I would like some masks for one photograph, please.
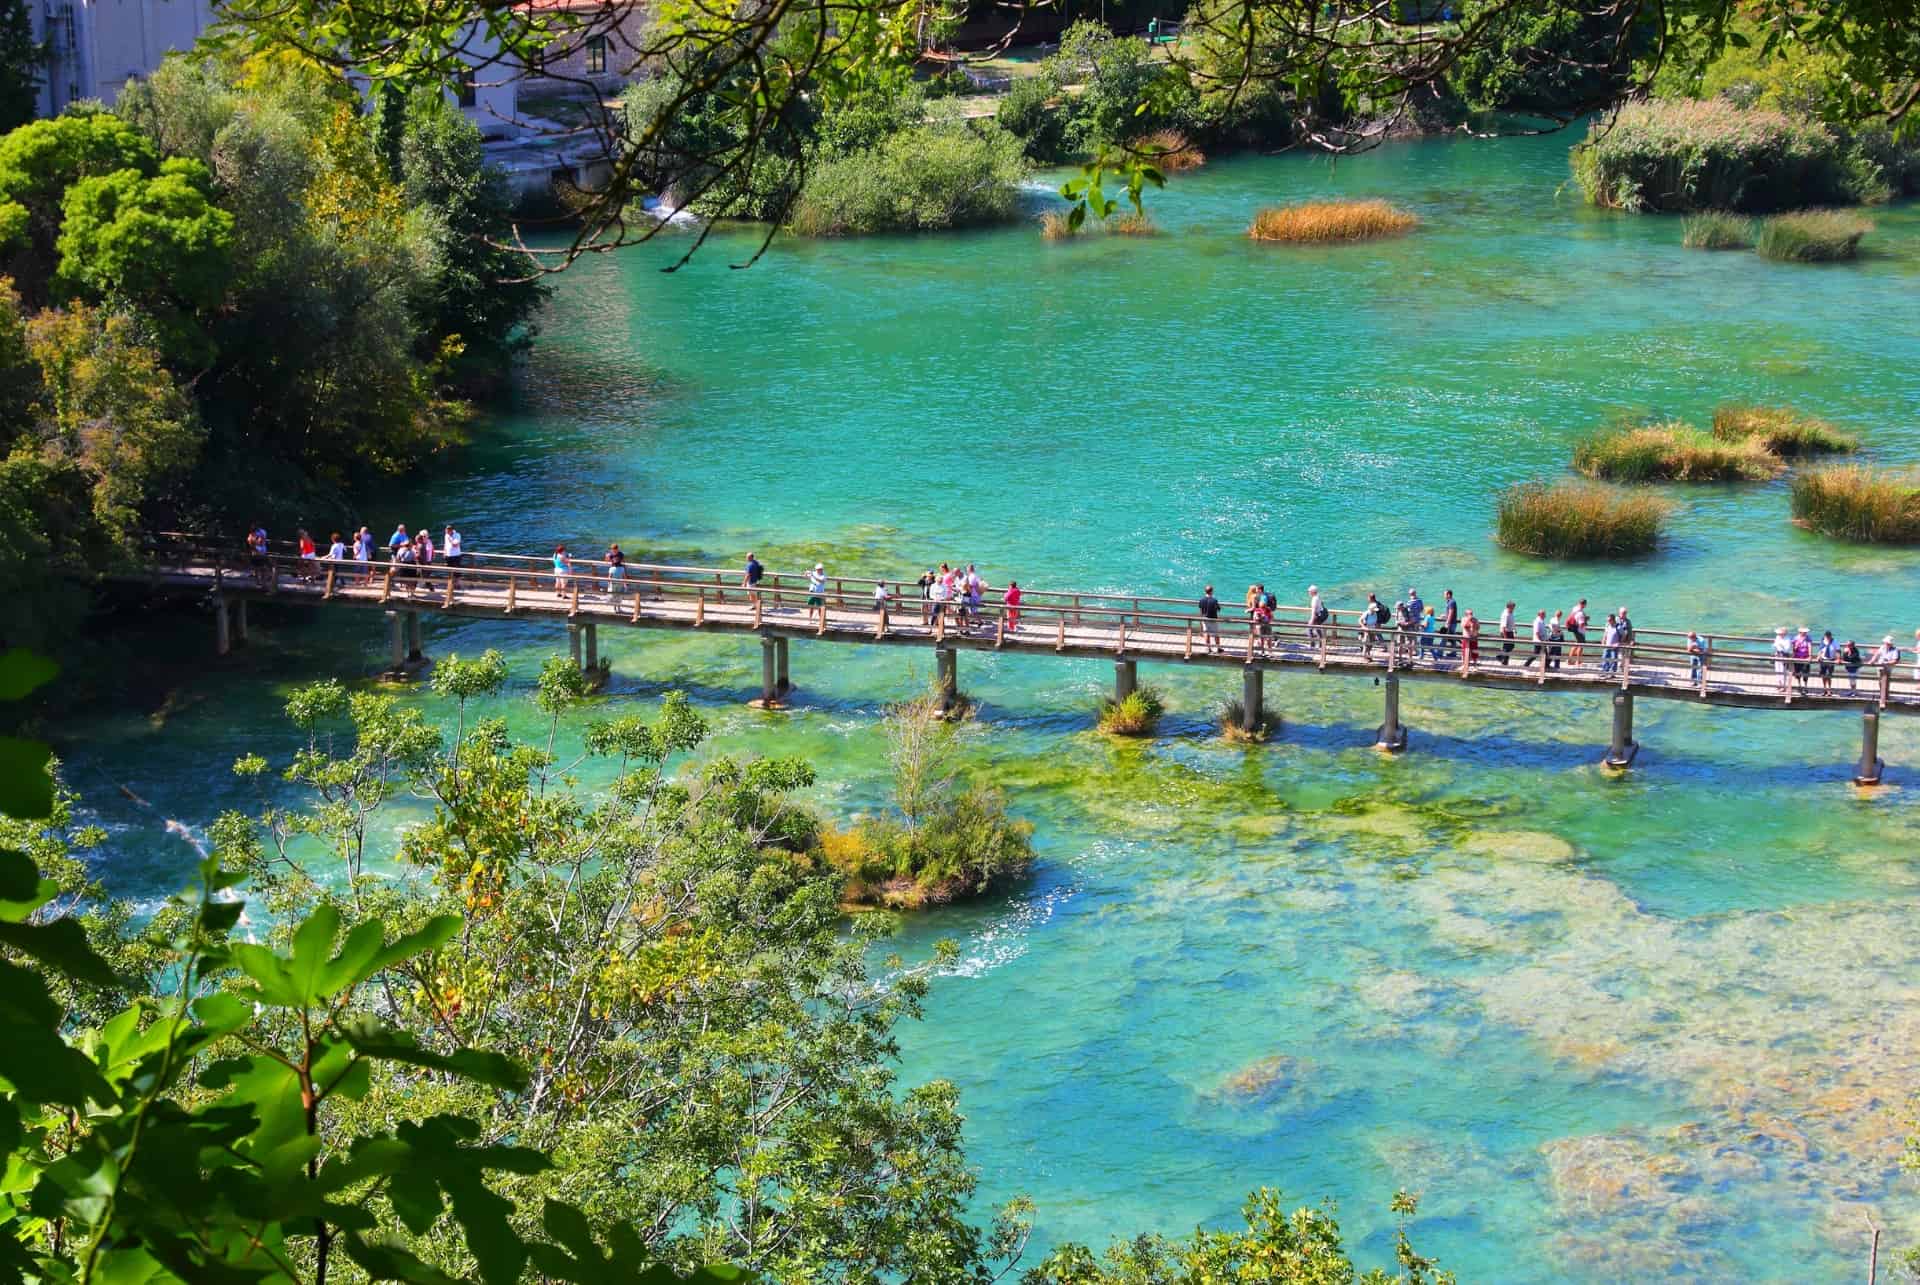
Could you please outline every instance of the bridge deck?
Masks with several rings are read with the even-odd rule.
[[[1030,592],[1012,609],[994,593],[971,622],[928,616],[916,585],[885,581],[896,600],[885,613],[874,606],[870,581],[831,580],[822,612],[810,611],[800,577],[769,574],[754,603],[733,574],[706,568],[629,564],[625,581],[610,586],[603,564],[581,564],[563,588],[532,559],[470,553],[462,567],[316,562],[276,553],[266,569],[204,546],[175,546],[138,582],[161,592],[212,592],[228,598],[266,598],[319,605],[558,623],[694,630],[877,645],[1004,651],[1022,654],[1395,677],[1519,690],[1624,691],[1653,698],[1752,708],[1865,707],[1920,714],[1920,686],[1904,668],[1863,666],[1854,691],[1843,666],[1834,675],[1835,695],[1823,696],[1816,662],[1806,692],[1782,678],[1765,639],[1716,635],[1701,674],[1695,678],[1682,633],[1642,629],[1610,673],[1604,667],[1596,629],[1574,665],[1570,639],[1558,669],[1524,665],[1535,649],[1522,628],[1507,664],[1498,663],[1504,644],[1484,624],[1477,661],[1467,666],[1456,645],[1440,660],[1420,653],[1433,636],[1377,631],[1369,649],[1351,611],[1337,612],[1327,627],[1312,628],[1302,608],[1282,608],[1264,640],[1238,610],[1219,621],[1216,652],[1192,607],[1172,600],[1093,593]]]

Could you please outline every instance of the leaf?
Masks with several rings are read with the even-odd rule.
[[[1083,226],[1087,211],[1085,205],[1076,205],[1069,214],[1068,222],[1070,230],[1077,231]]]
[[[60,667],[51,660],[22,648],[12,648],[0,654],[0,702],[13,702],[21,700],[57,676]]]
[[[512,1092],[520,1092],[526,1087],[527,1074],[514,1060],[500,1054],[467,1048],[444,1054],[422,1047],[410,1033],[368,1023],[342,1024],[342,1032],[356,1051],[371,1058],[449,1072],[466,1079]]]
[[[0,811],[17,818],[43,818],[51,815],[53,799],[53,782],[47,768],[51,755],[50,747],[42,743],[10,737],[0,737]]]
[[[38,870],[32,860],[23,853],[10,850],[0,850],[0,902],[25,902],[33,899],[40,885]]]
[[[44,924],[13,923],[0,921],[0,945],[16,950],[69,977],[111,989],[121,984],[111,967],[93,948],[79,922],[69,917]]]

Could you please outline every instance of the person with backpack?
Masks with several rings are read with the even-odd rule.
[[[1573,641],[1568,658],[1569,664],[1578,665],[1583,661],[1587,627],[1589,622],[1586,599],[1581,598],[1567,614],[1565,624],[1566,632],[1572,637]]]
[[[1198,613],[1201,618],[1203,641],[1208,654],[1218,654],[1222,649],[1219,630],[1220,603],[1215,594],[1213,585],[1207,584],[1197,604]]]
[[[1548,658],[1546,664],[1548,670],[1556,672],[1560,671],[1565,637],[1565,632],[1562,613],[1556,610],[1548,627]]]
[[[1262,655],[1269,654],[1272,648],[1271,629],[1273,610],[1268,604],[1268,595],[1262,593],[1258,598],[1251,617],[1255,652]]]
[[[1839,648],[1831,631],[1826,630],[1815,650],[1819,663],[1819,673],[1824,695],[1829,696],[1833,695],[1832,684],[1835,664],[1839,655]]]
[[[1380,642],[1380,633],[1388,619],[1387,610],[1374,593],[1368,593],[1367,604],[1360,616],[1360,636],[1364,661],[1372,661],[1374,648]]]

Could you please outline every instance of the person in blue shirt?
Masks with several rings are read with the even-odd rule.
[[[1421,653],[1436,661],[1443,659],[1438,639],[1438,625],[1435,611],[1429,607],[1424,613],[1421,625],[1422,640]]]
[[[1835,667],[1840,655],[1840,648],[1832,632],[1824,631],[1816,652],[1819,662],[1819,676],[1822,686],[1823,695],[1831,696],[1833,692],[1832,683]]]
[[[1686,650],[1689,658],[1691,682],[1696,685],[1701,683],[1708,652],[1706,644],[1695,631],[1689,630],[1687,637]]]
[[[747,557],[741,583],[745,587],[750,604],[757,606],[761,601],[758,587],[764,575],[764,567],[759,561],[755,553],[750,551]]]

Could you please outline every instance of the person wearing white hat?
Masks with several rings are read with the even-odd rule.
[[[1793,653],[1793,647],[1785,627],[1776,627],[1772,648],[1772,653],[1775,658],[1773,663],[1781,694],[1785,696],[1790,695],[1790,683],[1789,660]]]
[[[823,631],[826,626],[826,577],[823,563],[817,562],[808,575],[808,596],[806,600],[810,622],[814,622],[816,609],[818,627]]]
[[[1891,671],[1900,662],[1900,651],[1892,634],[1884,636],[1883,642],[1869,658],[1867,663],[1871,666],[1877,667],[1890,676]]]

